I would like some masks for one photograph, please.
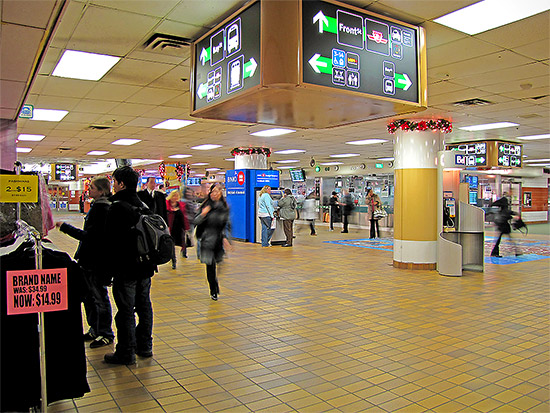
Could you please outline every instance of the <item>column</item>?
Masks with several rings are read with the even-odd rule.
[[[0,168],[7,170],[13,170],[15,162],[17,158],[16,151],[17,125],[17,120],[0,119]]]
[[[394,153],[395,190],[394,205],[394,233],[393,266],[399,268],[431,270],[436,269],[437,253],[437,152],[442,149],[443,144],[442,133],[450,130],[450,123],[446,121],[409,121],[401,120],[387,126],[391,133],[395,132]]]

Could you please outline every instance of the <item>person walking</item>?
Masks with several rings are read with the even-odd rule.
[[[347,189],[342,189],[343,198],[343,202],[339,204],[343,207],[342,215],[343,213],[343,228],[342,233],[348,233],[349,216],[351,215],[354,206],[352,197]]]
[[[334,231],[334,229],[333,225],[339,218],[339,207],[338,196],[337,192],[333,191],[331,196],[329,200],[329,209],[330,207],[329,215],[330,219],[329,226],[329,231]]]
[[[310,236],[316,236],[315,221],[317,215],[316,200],[315,193],[311,192],[306,198],[303,203],[303,218],[307,220],[309,224],[310,230]]]
[[[499,234],[491,253],[491,257],[502,257],[499,247],[503,235],[508,235],[515,251],[515,255],[518,256],[523,255],[511,236],[511,228],[510,221],[515,213],[511,210],[508,199],[506,195],[491,204],[490,206],[499,208],[494,220],[496,226]]]
[[[199,260],[206,265],[207,280],[209,285],[211,299],[217,302],[220,291],[216,268],[216,265],[223,260],[226,249],[230,248],[229,237],[229,208],[219,185],[213,184],[206,199],[201,205],[198,213],[194,221],[196,228],[197,245],[199,253]]]
[[[140,175],[127,165],[116,169],[113,173],[113,187],[114,195],[109,199],[112,203],[106,218],[107,237],[110,242],[109,249],[111,251],[110,270],[113,275],[113,285],[112,292],[117,308],[115,319],[117,331],[117,342],[115,352],[104,355],[105,362],[112,364],[134,364],[136,355],[146,358],[153,356],[152,345],[153,310],[150,297],[151,278],[157,269],[156,265],[146,262],[140,262],[138,258],[137,241],[134,227],[139,219],[139,214],[134,207],[143,208],[143,202],[137,197],[136,189]],[[140,321],[136,327],[135,313]]]
[[[274,232],[275,228],[272,228],[272,225],[274,217],[274,212],[273,201],[270,195],[271,193],[271,188],[269,185],[265,185],[261,190],[259,194],[258,205],[258,215],[260,219],[261,223],[261,243],[262,247],[269,247],[271,238]]]
[[[85,218],[83,230],[64,222],[56,222],[56,227],[62,232],[80,241],[74,257],[82,268],[87,290],[83,300],[86,317],[89,328],[88,332],[84,335],[86,341],[92,340],[89,347],[96,348],[111,344],[114,340],[114,334],[112,328],[112,310],[107,287],[111,282],[105,261],[100,257],[104,256],[106,238],[106,218],[111,202],[107,199],[110,195],[110,181],[105,177],[96,177],[91,182],[89,188],[89,196],[94,200]]]
[[[152,212],[161,216],[166,222],[167,218],[166,195],[162,192],[155,190],[156,186],[156,181],[155,177],[149,177],[147,180],[146,187],[145,189],[137,192],[137,196],[147,205]]]
[[[179,191],[175,190],[168,195],[166,200],[167,218],[168,218],[167,223],[170,230],[170,234],[174,240],[175,245],[172,256],[172,269],[176,269],[177,259],[176,249],[175,246],[180,246],[181,250],[180,253],[182,257],[187,258],[186,247],[186,231],[189,230],[189,225],[187,216],[185,203],[180,200],[180,195]]]
[[[376,210],[381,207],[382,203],[378,195],[374,193],[371,187],[367,194],[367,204],[369,209],[370,221],[370,239],[374,239],[376,237],[380,238],[379,220],[374,215]]]
[[[293,244],[293,229],[294,221],[296,217],[296,209],[297,203],[296,199],[292,195],[291,189],[286,188],[284,192],[283,198],[278,201],[279,213],[283,223],[283,227],[286,239],[286,243],[282,247],[291,247]]]

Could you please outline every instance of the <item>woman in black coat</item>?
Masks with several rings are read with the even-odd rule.
[[[85,339],[92,340],[91,348],[101,347],[113,343],[114,335],[112,328],[112,313],[111,306],[106,285],[110,284],[110,279],[105,276],[107,266],[101,257],[105,255],[106,229],[105,225],[107,213],[111,203],[108,199],[110,195],[110,181],[104,177],[96,177],[90,184],[89,194],[94,200],[84,222],[84,228],[80,229],[64,222],[57,222],[56,226],[61,231],[80,241],[75,256],[83,270],[88,290],[83,300],[87,321],[90,327],[88,333],[85,334]]]
[[[213,184],[210,189],[207,199],[201,205],[199,212],[194,221],[196,228],[196,235],[198,242],[198,251],[200,261],[206,265],[207,279],[209,284],[211,299],[217,301],[219,293],[219,286],[216,273],[216,264],[222,261],[225,253],[225,249],[230,246],[228,239],[229,217],[229,209],[219,185]]]
[[[515,243],[511,236],[511,230],[510,221],[515,213],[511,209],[507,198],[508,197],[504,196],[491,204],[491,207],[498,207],[499,209],[495,217],[494,221],[497,228],[499,234],[491,253],[491,256],[496,257],[501,257],[499,246],[503,235],[508,235],[516,253],[516,257],[517,256],[523,255]]]

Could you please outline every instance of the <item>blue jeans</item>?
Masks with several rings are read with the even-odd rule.
[[[261,232],[261,241],[262,247],[266,247],[269,246],[269,241],[270,241],[274,231],[274,229],[271,229],[272,219],[274,218],[268,217],[260,217],[261,225],[262,225]]]
[[[87,322],[90,327],[90,332],[97,336],[101,336],[109,338],[114,338],[114,334],[112,328],[112,311],[107,287],[103,285],[103,281],[99,275],[89,270],[83,270],[86,278],[86,283],[88,291],[83,301],[86,315]]]
[[[133,356],[135,352],[147,352],[152,351],[152,337],[153,315],[152,307],[150,298],[151,278],[136,279],[127,279],[116,277],[113,283],[113,296],[118,309],[115,319],[117,330],[117,339],[116,352],[120,357]],[[138,315],[139,321],[138,325],[136,326],[134,313]]]

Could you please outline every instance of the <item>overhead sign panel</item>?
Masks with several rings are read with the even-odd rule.
[[[414,103],[420,103],[419,93],[418,28],[338,5],[322,1],[310,1],[302,0],[303,72],[303,82],[312,84],[365,93],[382,97],[392,98]]]
[[[259,84],[260,80],[259,66],[260,62],[260,1],[252,5],[225,23],[218,26],[210,33],[198,41],[194,46],[193,101],[193,111],[224,101],[241,92]]]
[[[518,144],[499,141],[477,141],[475,142],[466,142],[458,144],[452,144],[446,145],[447,149],[459,151],[464,154],[456,155],[456,163],[468,167],[489,168],[487,167],[522,168],[522,145]]]

